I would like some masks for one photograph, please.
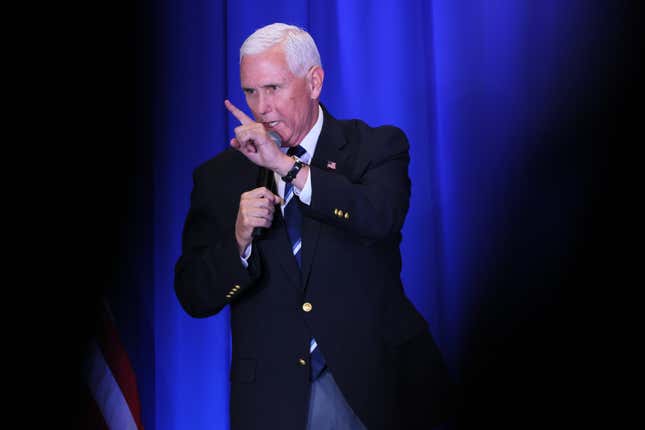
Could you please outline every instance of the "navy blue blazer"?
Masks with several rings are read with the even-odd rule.
[[[431,428],[449,412],[450,384],[446,369],[425,321],[405,295],[401,281],[400,232],[409,206],[410,182],[408,175],[409,154],[407,138],[400,129],[389,126],[373,128],[358,120],[338,121],[324,109],[324,123],[310,168],[313,191],[311,205],[299,204],[304,215],[302,238],[302,272],[294,259],[280,210],[276,210],[272,226],[254,243],[248,269],[242,267],[234,235],[235,223],[241,194],[256,187],[260,169],[235,150],[228,149],[195,169],[190,209],[184,227],[182,252],[175,269],[175,292],[187,314],[200,318],[214,315],[227,305],[231,306],[232,350],[230,408],[232,430],[262,429],[303,430],[306,424],[310,381],[308,357],[309,341],[314,336],[341,391],[368,429]]]

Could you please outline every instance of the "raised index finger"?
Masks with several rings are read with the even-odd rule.
[[[225,106],[229,112],[239,120],[242,125],[246,125],[254,122],[251,118],[247,116],[244,112],[239,109],[228,100],[224,101]]]

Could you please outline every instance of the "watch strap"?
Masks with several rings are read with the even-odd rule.
[[[295,161],[294,165],[292,167],[287,173],[285,176],[281,177],[284,182],[286,183],[290,183],[294,180],[298,173],[302,168],[305,164],[300,160],[294,157]]]

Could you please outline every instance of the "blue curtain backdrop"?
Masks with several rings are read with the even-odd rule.
[[[238,49],[252,31],[274,21],[304,26],[317,42],[326,74],[321,100],[336,118],[360,118],[372,125],[393,124],[403,129],[411,142],[412,203],[403,231],[403,280],[407,294],[426,318],[455,378],[474,390],[465,390],[466,404],[472,399],[493,406],[484,384],[506,384],[504,391],[491,389],[503,403],[528,384],[540,384],[541,373],[530,358],[550,363],[561,358],[552,346],[534,349],[516,341],[521,335],[544,345],[561,339],[541,315],[560,310],[562,269],[579,249],[581,226],[590,215],[585,191],[592,166],[590,152],[571,157],[581,136],[567,134],[571,123],[589,126],[599,102],[585,91],[604,83],[594,51],[610,54],[602,34],[615,26],[600,7],[587,1],[538,1],[491,0],[445,1],[412,0],[288,1],[164,0],[139,4],[138,88],[141,123],[137,155],[140,171],[130,191],[131,218],[124,229],[124,256],[120,274],[115,313],[138,376],[146,429],[228,429],[229,310],[207,319],[192,319],[181,309],[173,290],[173,267],[180,254],[181,230],[189,205],[193,168],[226,148],[236,122],[222,106],[225,98],[246,109],[239,82]],[[512,367],[512,376],[500,372],[509,354],[528,365]],[[499,417],[500,404],[483,414]],[[554,352],[536,357],[527,356],[542,350]],[[502,410],[518,406],[509,402]]]

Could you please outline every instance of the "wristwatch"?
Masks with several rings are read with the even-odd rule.
[[[295,162],[293,166],[282,179],[285,183],[291,183],[301,169],[305,164],[300,160],[296,157],[294,155],[293,159],[294,157]]]

